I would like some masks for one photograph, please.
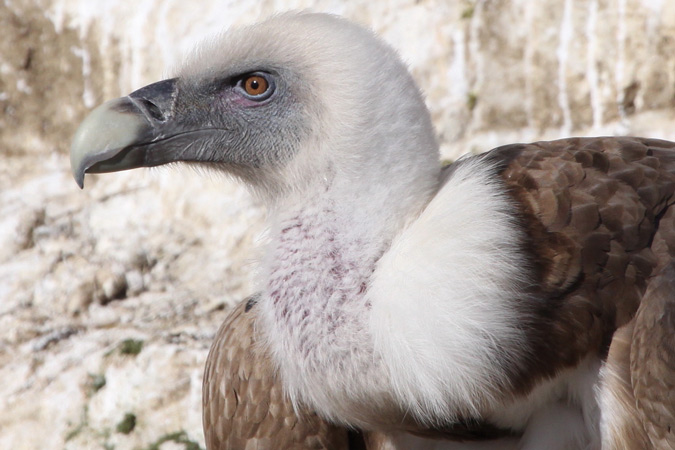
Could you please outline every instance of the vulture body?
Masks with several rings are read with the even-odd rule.
[[[441,171],[431,119],[418,89],[394,51],[365,29],[333,16],[302,13],[277,16],[255,26],[230,32],[199,49],[174,78],[158,82],[100,106],[80,125],[71,150],[73,173],[81,187],[86,173],[109,172],[181,161],[213,168],[241,178],[269,206],[269,242],[261,264],[260,296],[238,307],[220,330],[208,359],[204,390],[204,424],[209,448],[405,448],[500,449],[674,448],[673,354],[675,218],[675,143],[639,138],[577,138],[501,147],[480,155],[465,157]]]

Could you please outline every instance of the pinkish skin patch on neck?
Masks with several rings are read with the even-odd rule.
[[[331,342],[338,338],[338,332],[352,333],[363,329],[363,315],[357,313],[371,306],[364,300],[368,281],[374,269],[376,258],[364,254],[364,246],[356,239],[350,241],[347,236],[337,233],[333,211],[323,210],[321,215],[294,216],[282,224],[273,252],[275,256],[267,286],[267,292],[274,306],[276,320],[302,355],[309,356],[318,341]]]

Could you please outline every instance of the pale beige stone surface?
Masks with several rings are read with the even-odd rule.
[[[346,16],[372,27],[401,52],[424,91],[437,127],[444,157],[451,158],[506,143],[572,135],[634,134],[675,139],[675,4],[664,0],[484,1],[401,0],[388,2],[319,0],[177,2],[170,0],[8,0],[0,5],[0,190],[0,449],[144,449],[164,442],[160,448],[191,448],[187,442],[202,446],[200,400],[201,372],[213,333],[233,303],[254,290],[256,245],[263,235],[263,213],[242,187],[222,177],[178,169],[144,170],[87,178],[85,191],[78,190],[70,175],[67,154],[70,138],[87,111],[99,103],[171,74],[171,67],[203,37],[227,27],[250,23],[277,11],[309,7]],[[138,355],[121,353],[124,340],[144,341]],[[135,414],[135,427],[126,434],[117,428],[127,414]]]

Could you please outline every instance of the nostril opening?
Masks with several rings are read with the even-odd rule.
[[[146,99],[140,99],[140,101],[146,110],[149,115],[155,120],[164,122],[165,118],[162,112],[159,107],[150,101]]]

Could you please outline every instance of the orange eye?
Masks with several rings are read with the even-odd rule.
[[[269,83],[263,76],[257,75],[252,75],[244,80],[243,86],[246,93],[251,96],[258,96],[263,94],[267,91],[269,87]]]

